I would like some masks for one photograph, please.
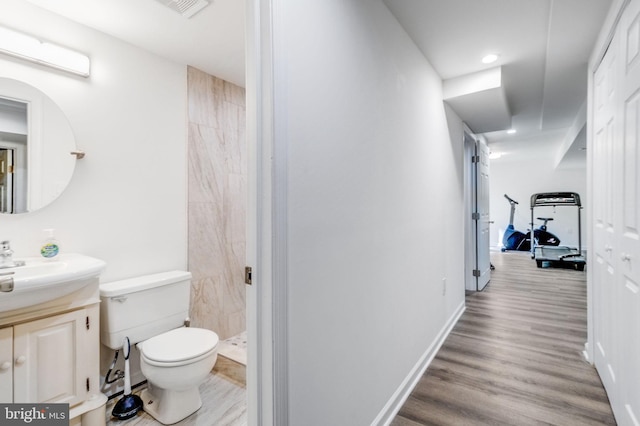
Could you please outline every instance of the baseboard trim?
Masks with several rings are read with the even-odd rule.
[[[372,425],[381,425],[388,426],[404,404],[442,345],[465,310],[465,302],[463,300],[454,313],[443,327],[434,341],[425,352],[392,396],[372,423]]]
[[[585,349],[582,352],[583,356],[588,363],[593,364],[593,362],[590,356],[589,349],[589,342],[585,342],[584,347],[585,345]]]

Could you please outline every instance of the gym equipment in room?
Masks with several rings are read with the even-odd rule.
[[[550,206],[554,207],[561,206],[577,207],[578,213],[578,248],[555,245],[546,245],[536,241],[531,249],[532,258],[535,260],[538,267],[549,266],[563,268],[570,268],[583,271],[586,263],[586,260],[582,252],[581,241],[581,210],[582,208],[579,194],[572,192],[552,192],[548,193],[539,193],[531,195],[531,221],[533,222],[535,207]],[[533,238],[533,230],[530,237]]]
[[[503,246],[501,249],[503,252],[508,250],[523,251],[531,251],[531,230],[524,233],[515,229],[513,224],[516,207],[519,203],[504,193],[504,197],[510,202],[510,218],[509,223],[503,235]],[[547,222],[553,220],[553,218],[544,218],[540,217],[537,219],[544,222],[540,227],[533,230],[533,239],[536,244],[548,246],[557,246],[561,243],[558,237],[547,230]]]

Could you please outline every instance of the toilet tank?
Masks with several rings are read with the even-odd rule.
[[[129,337],[130,343],[134,344],[169,330],[182,326],[189,313],[190,285],[191,273],[183,271],[171,271],[100,284],[100,294],[101,342],[112,349],[118,349],[122,347],[124,337]]]

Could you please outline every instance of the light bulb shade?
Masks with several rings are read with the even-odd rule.
[[[0,52],[9,55],[85,77],[90,76],[90,61],[87,56],[75,51],[47,42],[42,42],[36,38],[19,32],[2,27],[0,27]]]

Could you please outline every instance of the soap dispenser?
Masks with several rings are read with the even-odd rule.
[[[43,229],[44,240],[40,250],[40,253],[45,259],[52,260],[59,254],[60,247],[58,242],[55,238],[54,233],[54,229]]]

